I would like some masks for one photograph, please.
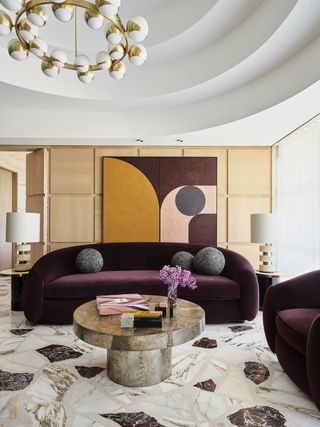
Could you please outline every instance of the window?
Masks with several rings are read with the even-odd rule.
[[[320,268],[320,119],[316,118],[277,144],[273,150],[273,176],[274,190],[273,194],[274,210],[277,215],[277,232],[276,251],[279,271],[296,275]]]

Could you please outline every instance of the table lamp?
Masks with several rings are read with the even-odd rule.
[[[275,271],[274,260],[274,249],[272,245],[274,240],[275,232],[274,215],[269,213],[267,214],[251,214],[251,243],[259,243],[259,248],[260,252],[259,257],[259,271],[265,273],[272,273]]]
[[[29,243],[39,242],[40,238],[40,213],[28,213],[8,212],[6,215],[6,242],[10,242],[17,243],[16,250],[16,263],[14,267],[14,271],[28,271],[31,267],[31,247]]]

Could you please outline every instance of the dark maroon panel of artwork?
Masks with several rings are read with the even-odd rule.
[[[189,243],[200,244],[204,244],[210,246],[217,246],[217,214],[200,214],[193,217],[190,222],[189,227]]]
[[[202,157],[180,157],[178,158],[174,157],[172,158],[160,158],[160,181],[161,185],[160,192],[160,202],[161,204],[166,195],[176,188],[182,186],[217,185],[217,158],[213,157],[204,158]]]

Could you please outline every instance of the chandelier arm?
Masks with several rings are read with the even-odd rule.
[[[123,60],[127,54],[129,49],[128,35],[124,26],[118,14],[114,16],[106,16],[102,14],[98,11],[102,16],[116,26],[117,29],[122,33],[124,41],[123,47],[124,49],[124,53],[121,58],[113,61],[113,64],[117,64]],[[68,0],[66,0],[67,3]]]

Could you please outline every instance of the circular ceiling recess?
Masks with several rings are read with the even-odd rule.
[[[320,0],[239,0],[232,2],[225,0],[122,0],[119,15],[125,23],[131,16],[140,15],[145,17],[149,25],[149,34],[145,43],[148,53],[147,60],[139,67],[135,67],[126,59],[127,74],[121,81],[109,79],[105,71],[98,73],[90,85],[84,85],[67,70],[61,69],[57,78],[48,79],[43,75],[38,58],[30,54],[27,60],[22,62],[12,61],[7,50],[8,43],[14,38],[14,33],[0,37],[0,89],[3,94],[9,93],[10,101],[0,104],[1,111],[19,109],[49,111],[57,117],[65,111],[84,111],[91,117],[105,113],[105,138],[121,138],[169,135],[192,132],[216,127],[248,117],[274,106],[292,97],[318,81],[320,76]],[[47,24],[38,32],[48,45],[48,52],[63,49],[70,61],[74,59],[74,26],[72,22],[62,22],[56,19],[49,5],[47,11]],[[85,24],[86,15],[82,11],[78,16],[78,52],[94,62],[96,53],[106,49],[105,25],[94,31]],[[0,4],[0,11],[7,13],[13,19],[15,15]],[[55,76],[53,69],[46,72]],[[4,4],[10,0],[0,0]]]

